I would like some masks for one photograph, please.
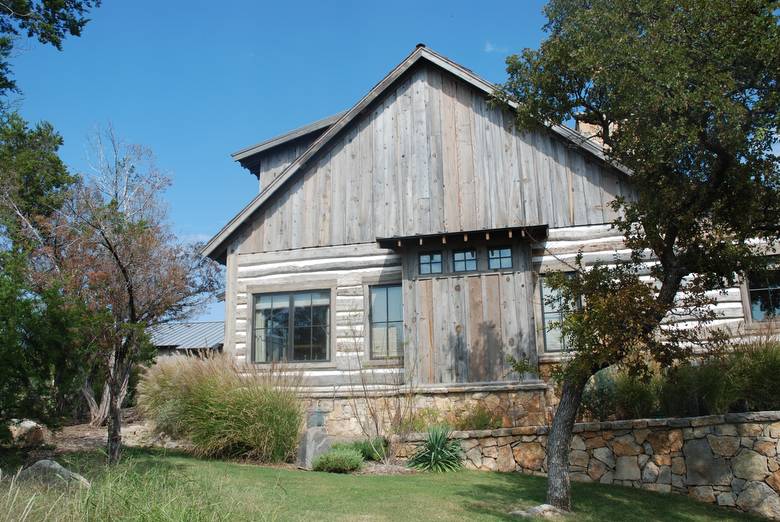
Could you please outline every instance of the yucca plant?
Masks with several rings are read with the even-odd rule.
[[[443,472],[459,470],[462,465],[462,452],[459,440],[450,439],[451,431],[447,426],[434,426],[429,428],[427,438],[423,445],[417,450],[408,463],[409,467],[425,471]]]

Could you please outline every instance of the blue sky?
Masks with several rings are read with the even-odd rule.
[[[30,121],[49,120],[65,139],[62,157],[75,173],[86,171],[86,138],[95,128],[110,122],[125,140],[146,145],[155,152],[159,164],[174,180],[167,197],[173,229],[184,239],[208,239],[257,193],[257,180],[230,158],[230,152],[350,107],[413,49],[419,41],[490,80],[498,83],[505,78],[504,58],[526,47],[537,47],[543,36],[542,1],[526,1],[478,3],[472,1],[422,2],[268,2],[132,1],[104,0],[104,5],[95,11],[81,38],[67,39],[62,52],[27,41],[12,61],[16,80],[23,93],[17,100],[19,111]],[[223,319],[222,303],[206,309],[199,319]]]

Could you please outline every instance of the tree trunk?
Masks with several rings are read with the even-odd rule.
[[[92,388],[91,382],[87,379],[82,387],[82,394],[85,398],[90,412],[90,426],[94,427],[98,427],[104,424],[108,415],[109,393],[108,382],[104,385],[100,403],[97,403]]]
[[[550,431],[547,443],[548,488],[547,493],[547,503],[562,510],[571,511],[571,491],[569,471],[569,453],[573,428],[580,405],[584,389],[588,378],[578,378],[574,381],[566,380],[563,384],[560,401],[556,411]]]
[[[113,464],[118,463],[121,455],[121,407],[128,390],[128,386],[131,368],[131,364],[116,364],[112,369],[112,374],[109,379],[107,385],[109,389],[108,428],[108,437],[107,444],[108,460],[109,464]]]

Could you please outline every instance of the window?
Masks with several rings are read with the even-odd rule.
[[[754,321],[772,320],[780,316],[780,269],[774,269],[750,274],[748,275],[748,285],[751,316]]]
[[[330,290],[287,293],[259,294],[254,296],[254,345],[253,358],[254,362],[288,361],[292,362],[309,361],[324,361],[328,360],[330,331]]]
[[[370,291],[370,358],[379,359],[401,357],[403,353],[403,317],[401,285],[384,285],[382,286],[371,286]]]
[[[494,249],[492,248],[488,249],[488,268],[492,270],[505,269],[512,268],[512,252],[511,247],[500,247]]]
[[[472,249],[466,250],[456,250],[453,254],[453,268],[454,272],[477,271],[477,263],[476,250]]]
[[[542,318],[544,337],[544,344],[545,352],[560,352],[566,349],[565,342],[559,327],[549,328],[550,323],[559,323],[563,318],[560,292],[554,290],[547,285],[543,274],[540,278],[540,287],[542,303]]]
[[[419,275],[438,274],[442,273],[442,256],[441,252],[429,252],[427,253],[423,253],[419,255]]]

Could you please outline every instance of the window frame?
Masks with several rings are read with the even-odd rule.
[[[479,272],[479,260],[480,258],[479,253],[479,249],[475,247],[469,247],[471,248],[452,249],[452,273],[458,274],[467,273]],[[456,263],[461,261],[455,260],[455,256],[460,253],[466,253],[469,252],[474,252],[474,269],[470,269],[466,268],[463,270],[456,270]],[[473,261],[465,258],[462,261],[465,267],[468,262]]]
[[[561,334],[560,350],[548,350],[548,335],[550,332],[546,326],[544,291],[544,279],[549,276],[544,273],[538,273],[538,291],[537,295],[539,299],[539,309],[541,324],[541,355],[545,355],[548,357],[563,357],[566,353],[566,344],[565,339]],[[575,272],[564,272],[568,278]],[[557,310],[556,314],[561,317],[561,312]],[[579,302],[577,307],[581,307],[583,303]]]
[[[746,324],[756,327],[764,327],[768,325],[772,328],[776,325],[780,325],[780,315],[776,315],[772,317],[766,317],[762,319],[754,319],[751,298],[751,292],[756,291],[768,290],[772,287],[760,288],[753,290],[750,285],[750,273],[742,273],[741,280],[740,291],[742,299],[744,319]],[[772,271],[780,271],[780,256],[768,256],[767,270]]]
[[[404,338],[404,317],[403,294],[403,285],[401,281],[395,282],[379,282],[367,285],[368,289],[367,296],[368,320],[368,336],[367,334],[368,344],[367,350],[369,360],[374,361],[394,361],[402,359],[403,355],[398,355],[374,356],[373,343],[374,338],[373,329],[375,323],[373,319],[372,290],[380,288],[386,288],[396,287],[400,290],[401,308],[401,317],[400,321],[389,321],[389,312],[385,321],[379,321],[375,324],[385,324],[385,343],[389,348],[389,325],[400,322],[401,342],[400,352],[403,354]],[[389,300],[386,296],[385,308],[389,311]]]
[[[494,247],[486,246],[485,251],[486,251],[487,267],[488,271],[498,271],[507,270],[509,271],[514,270],[514,250],[511,244],[507,245],[498,245]],[[510,267],[504,267],[500,266],[496,268],[490,268],[491,259],[495,259],[499,260],[499,265],[501,264],[500,260],[507,259],[506,257],[500,256],[496,258],[491,258],[490,254],[492,250],[509,250],[509,256],[508,258],[510,263]]]
[[[246,340],[246,353],[249,363],[259,365],[284,364],[288,366],[294,366],[303,365],[307,367],[317,366],[330,368],[334,367],[334,351],[336,347],[336,306],[335,308],[337,280],[322,280],[309,283],[299,283],[260,285],[248,285],[246,291],[247,295]],[[255,308],[258,297],[263,294],[274,294],[287,293],[292,294],[313,291],[327,292],[329,296],[329,321],[327,337],[326,359],[308,361],[304,360],[264,361],[256,361]]]
[[[419,277],[435,277],[446,273],[445,261],[446,257],[443,250],[426,250],[424,251],[417,251],[417,273]],[[434,272],[430,271],[424,274],[422,272],[422,268],[423,264],[421,258],[424,254],[430,256],[439,254],[441,268],[439,272]],[[430,261],[427,263],[430,267],[435,262]]]

